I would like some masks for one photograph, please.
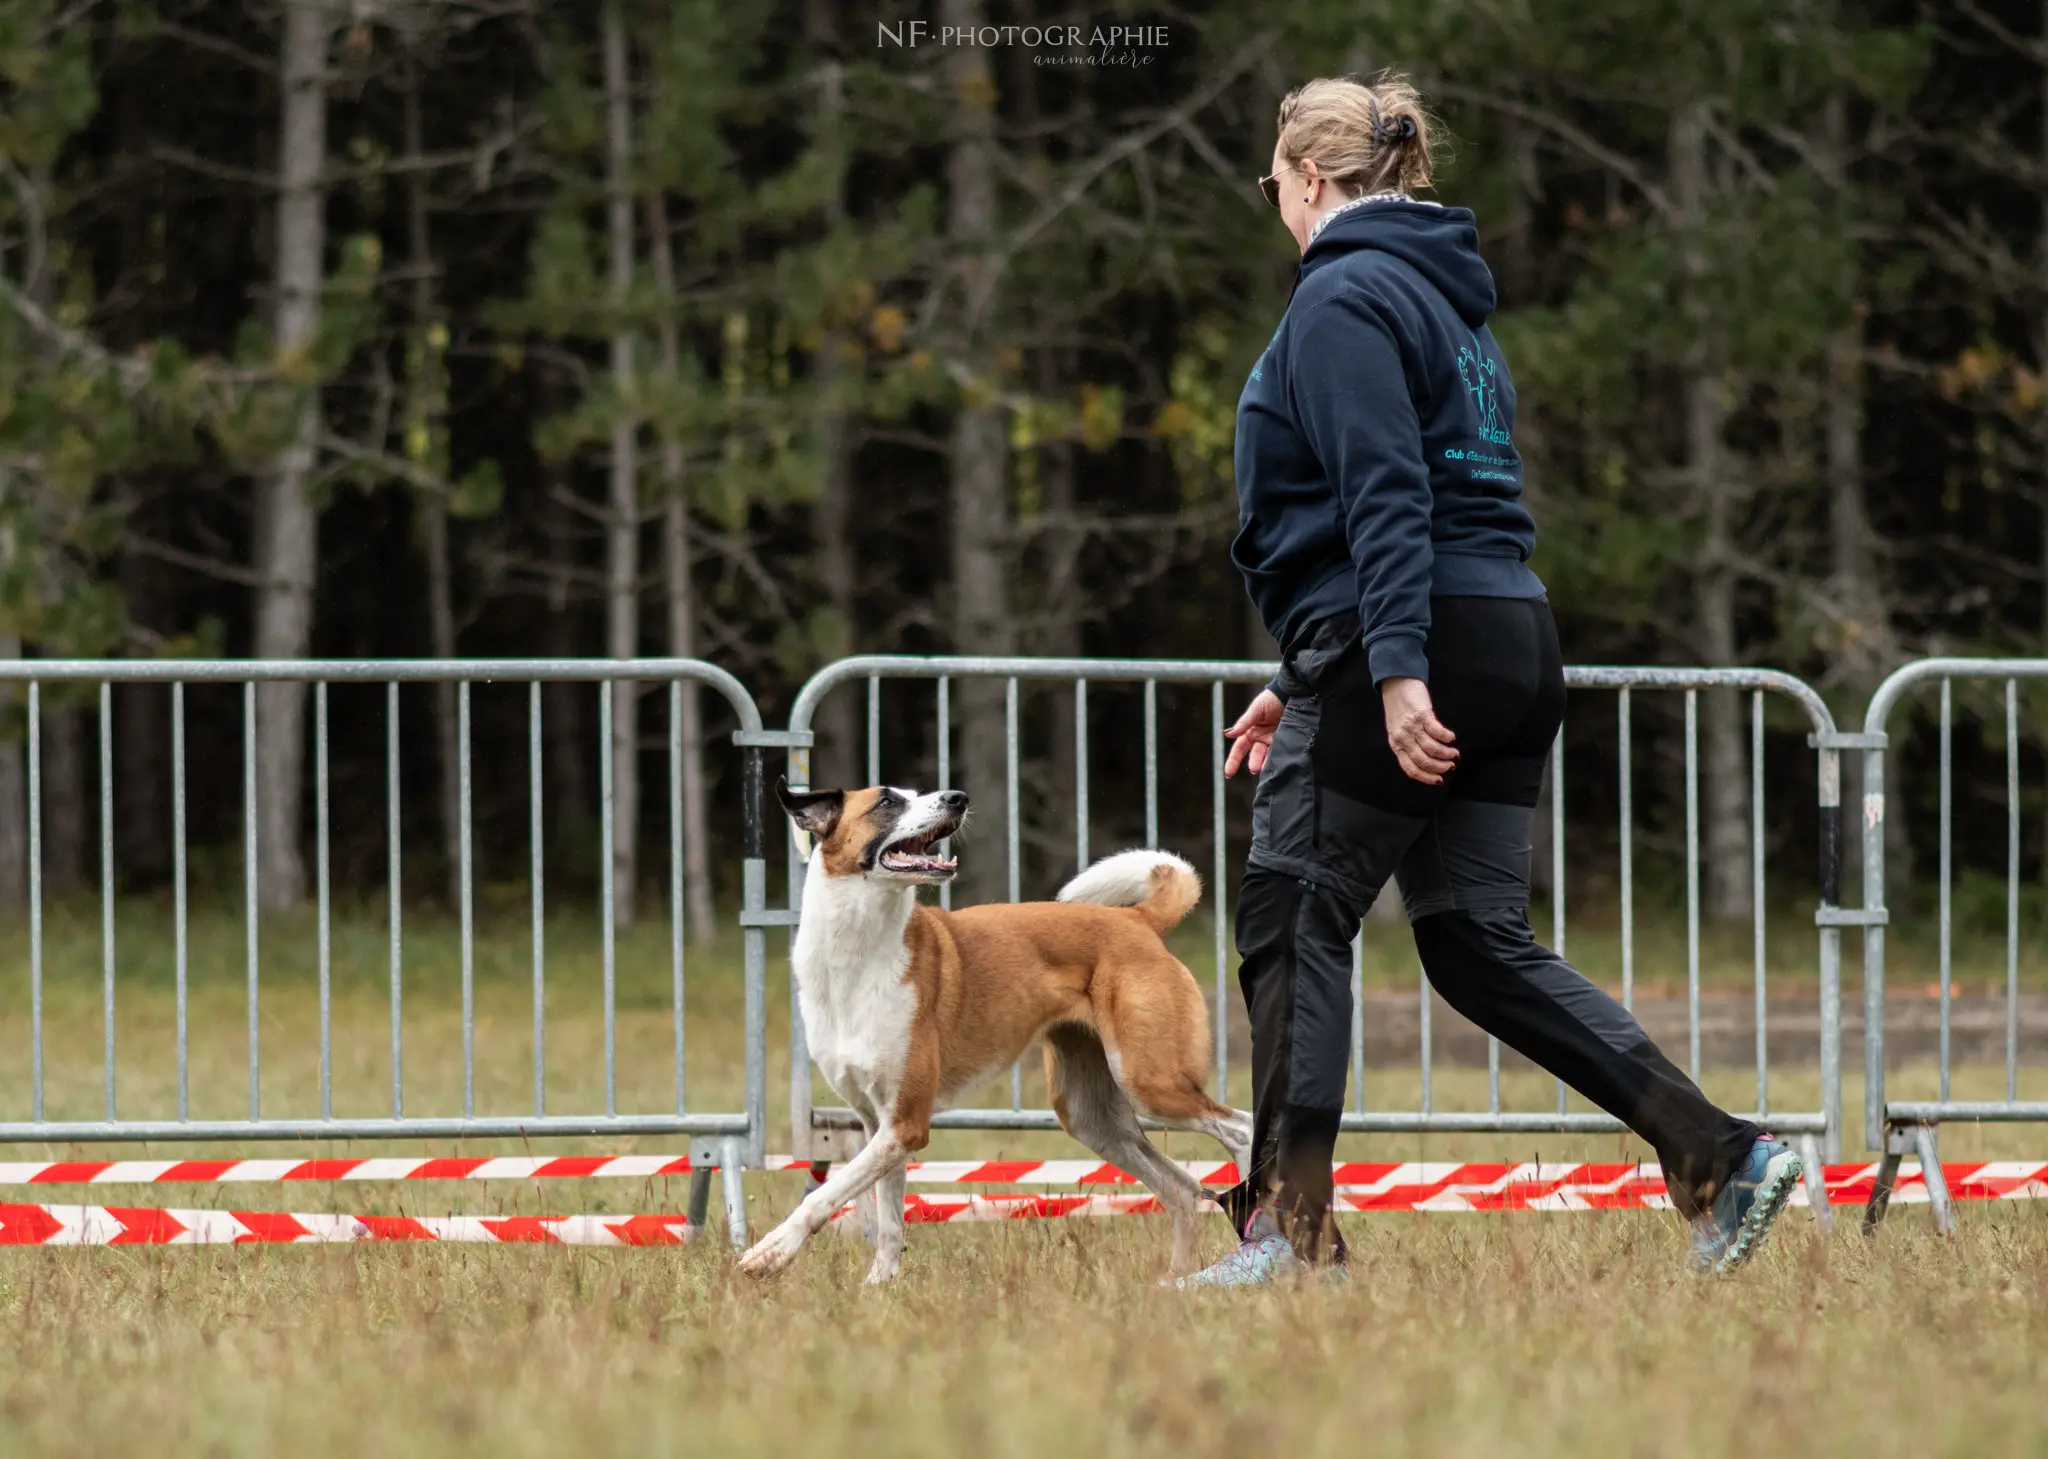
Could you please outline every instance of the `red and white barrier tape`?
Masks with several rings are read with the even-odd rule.
[[[78,1205],[0,1204],[0,1245],[98,1246],[103,1245],[291,1244],[412,1241],[561,1244],[607,1246],[678,1245],[687,1239],[687,1223],[681,1215],[602,1217],[590,1215],[485,1217],[475,1216],[416,1217],[128,1208]]]
[[[1398,1165],[1352,1164],[1338,1167],[1337,1208],[1350,1211],[1444,1213],[1507,1210],[1669,1209],[1670,1203],[1656,1165],[1503,1165],[1410,1163]],[[908,1195],[905,1218],[912,1222],[972,1221],[1155,1213],[1163,1208],[1150,1193],[1050,1195]],[[1952,1197],[1959,1200],[2048,1199],[2048,1164],[2035,1162],[1945,1163],[1944,1172]],[[1866,1205],[1875,1186],[1876,1164],[1844,1164],[1825,1169],[1831,1204]],[[1919,1168],[1907,1164],[1899,1170],[1891,1200],[1903,1204],[1924,1204],[1929,1197]],[[1804,1184],[1793,1195],[1791,1205],[1809,1204]]]
[[[396,1217],[0,1203],[0,1245],[163,1245],[423,1241],[631,1246],[681,1244],[691,1234],[682,1215]],[[1337,1167],[1339,1209],[1363,1211],[1460,1212],[1495,1210],[1664,1209],[1669,1204],[1655,1166],[1611,1165],[1352,1164]],[[1056,1195],[909,1194],[905,1218],[914,1224],[1151,1214],[1161,1207],[1149,1192]],[[2048,1198],[2048,1163],[1994,1162],[1944,1166],[1952,1197],[1963,1200]],[[1829,1166],[1826,1173],[1831,1203],[1866,1204],[1874,1184],[1876,1165]],[[1925,1203],[1928,1194],[1917,1167],[1900,1169],[1892,1199],[1900,1204]],[[966,1184],[957,1173],[937,1178]],[[1803,1186],[1792,1203],[1806,1204]],[[1006,1173],[1001,1183],[1025,1183]]]
[[[244,1160],[0,1162],[0,1185],[29,1185],[633,1178],[650,1179],[690,1174],[694,1168],[688,1155],[525,1157],[392,1157],[297,1160],[259,1159]],[[1656,1165],[1565,1163],[1344,1162],[1333,1167],[1333,1181],[1348,1202],[1359,1210],[1575,1209],[1663,1205],[1662,1181]],[[1020,1185],[1136,1187],[1138,1181],[1113,1165],[1095,1160],[914,1161],[907,1177],[915,1185]],[[1960,1199],[2048,1196],[2048,1162],[1949,1163],[1945,1168],[1951,1192]],[[1826,1168],[1831,1202],[1866,1202],[1878,1167],[1874,1164],[1844,1164]],[[1181,1164],[1207,1188],[1228,1187],[1239,1179],[1229,1161],[1188,1161]],[[1902,1167],[1896,1199],[1913,1199],[1922,1188],[1916,1166]],[[808,1163],[791,1156],[769,1156],[768,1170],[805,1169]]]
[[[378,1181],[389,1180],[477,1180],[628,1177],[653,1178],[690,1174],[694,1167],[688,1155],[633,1155],[625,1156],[505,1157],[394,1157],[292,1160],[275,1159],[144,1161],[0,1162],[0,1185],[45,1184],[112,1184]],[[802,1168],[808,1163],[788,1156],[770,1156],[768,1169]]]

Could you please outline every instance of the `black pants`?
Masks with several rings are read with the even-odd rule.
[[[1656,1151],[1677,1208],[1697,1211],[1748,1151],[1759,1129],[1718,1109],[1657,1047],[1622,1006],[1536,940],[1527,917],[1531,822],[1550,748],[1561,724],[1565,695],[1556,627],[1543,600],[1435,598],[1427,652],[1434,712],[1455,735],[1460,760],[1441,786],[1410,780],[1388,746],[1379,690],[1372,681],[1354,618],[1325,623],[1282,669],[1288,704],[1257,786],[1248,870],[1235,918],[1240,977],[1253,1031],[1254,1167],[1223,1201],[1242,1233],[1259,1207],[1270,1209],[1306,1259],[1342,1259],[1342,1243],[1330,1219],[1331,1163],[1347,1079],[1351,1017],[1351,943],[1361,919],[1391,875],[1398,880],[1425,973],[1451,1007],[1630,1126]]]

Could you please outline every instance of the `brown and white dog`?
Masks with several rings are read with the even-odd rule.
[[[1053,1106],[1065,1131],[1149,1186],[1172,1214],[1174,1269],[1190,1265],[1201,1193],[1197,1180],[1151,1145],[1138,1120],[1213,1135],[1246,1168],[1252,1118],[1213,1100],[1204,1089],[1210,1061],[1209,1022],[1199,986],[1161,940],[1199,900],[1201,881],[1186,861],[1163,851],[1127,851],[1096,862],[1061,890],[1055,903],[991,904],[951,912],[917,904],[917,888],[948,881],[958,866],[932,849],[962,826],[969,801],[964,792],[875,788],[779,794],[786,812],[812,842],[793,957],[806,1035],[815,1064],[861,1119],[867,1143],[741,1258],[741,1269],[757,1276],[779,1271],[845,1202],[875,1192],[877,1249],[866,1280],[881,1283],[896,1276],[904,1244],[905,1162],[928,1143],[932,1115],[1010,1067],[1032,1042],[1042,1038]]]

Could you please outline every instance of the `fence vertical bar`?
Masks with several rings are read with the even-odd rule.
[[[936,775],[939,789],[950,788],[951,763],[950,750],[951,720],[950,689],[950,676],[940,676],[937,685],[937,720]],[[952,905],[952,886],[950,880],[941,883],[939,890],[940,906],[949,911]],[[940,843],[940,855],[949,857],[951,841],[949,836]]]
[[[1012,904],[1021,900],[1021,808],[1019,804],[1020,785],[1019,702],[1018,679],[1012,676],[1005,679],[1005,790],[1008,899]],[[1011,1075],[1012,1110],[1022,1109],[1021,1060],[1013,1064]]]
[[[174,958],[178,1117],[181,1122],[189,1119],[188,973],[188,923],[186,783],[183,682],[174,682],[171,687],[173,826]]]
[[[101,682],[98,701],[102,968],[103,986],[104,1100],[105,1118],[111,1123],[116,1117],[115,936],[113,897],[114,885],[112,711],[112,682]]]
[[[1560,958],[1566,956],[1566,870],[1564,755],[1563,731],[1561,726],[1553,740],[1550,759],[1551,801],[1552,944]],[[1557,1112],[1561,1115],[1567,1111],[1567,1089],[1563,1079],[1557,1079],[1555,1091]],[[1497,1051],[1492,1057],[1497,1062]]]
[[[2005,687],[2005,736],[2008,813],[2008,868],[2006,938],[2007,1009],[2006,1014],[2006,1100],[2017,1100],[2018,1034],[2018,954],[2021,815],[2019,796],[2019,748],[2017,702],[2017,680],[2008,678]]]
[[[1952,879],[1952,679],[1946,676],[1941,680],[1939,794],[1939,1019],[1939,1099],[1950,1099],[1951,1085]]]
[[[1841,1002],[1841,927],[1825,925],[1825,914],[1840,910],[1841,897],[1841,808],[1842,765],[1840,748],[1823,742],[1817,746],[1818,884],[1821,920],[1818,936],[1821,1094],[1824,1126],[1819,1157],[1808,1177],[1819,1181],[1808,1193],[1825,1204],[1824,1165],[1842,1159]]]
[[[1075,686],[1074,711],[1075,761],[1075,797],[1077,874],[1089,864],[1089,793],[1087,679],[1077,679]]]
[[[40,684],[32,680],[28,687],[27,755],[28,765],[29,911],[31,1006],[32,1107],[34,1120],[41,1122],[44,1117],[44,1093],[42,1009],[42,845],[40,727]]]
[[[1426,970],[1419,970],[1419,1042],[1420,1048],[1421,1110],[1425,1115],[1433,1112],[1432,1081],[1433,1067],[1432,1006],[1431,989]]]
[[[398,681],[387,684],[386,709],[387,765],[387,898],[388,902],[390,1058],[392,1085],[392,1118],[403,1117],[403,1043],[402,852],[400,729],[400,697]]]
[[[1618,733],[1620,832],[1620,868],[1622,1001],[1625,1008],[1632,1011],[1634,971],[1633,866],[1633,814],[1631,761],[1632,749],[1632,709],[1630,688],[1622,687],[1618,695]]]
[[[1687,689],[1685,703],[1684,765],[1688,1011],[1689,1074],[1696,1083],[1700,1075],[1701,1034],[1700,1029],[1699,863],[1697,702],[1698,690]]]
[[[787,938],[790,952],[788,980],[789,1092],[792,1150],[799,1155],[810,1156],[815,1139],[812,1121],[814,1081],[802,1010],[801,993],[794,954],[797,928],[792,924]],[[802,856],[796,836],[786,819],[780,823],[787,880],[787,903],[793,919],[801,919],[808,865]],[[811,749],[795,745],[788,750],[787,773],[789,784],[798,791],[810,787]],[[946,778],[948,738],[945,694],[940,695],[939,778],[942,785]],[[704,1187],[703,1198],[708,1200],[708,1187]],[[693,1180],[693,1201],[698,1189]]]
[[[245,924],[249,1119],[253,1122],[260,1118],[259,1071],[258,849],[257,686],[253,680],[244,684]]]
[[[867,681],[866,722],[867,778],[869,785],[881,784],[880,679],[871,675]]]
[[[472,784],[470,684],[466,679],[457,684],[458,751],[460,931],[463,1073],[463,1105],[465,1118],[474,1118],[474,930],[473,905],[474,859],[472,825]]]
[[[684,960],[684,923],[682,753],[682,682],[678,678],[669,684],[669,831],[672,1010],[676,1113],[685,1113]]]
[[[1211,684],[1212,814],[1213,867],[1212,872],[1212,936],[1215,965],[1214,1047],[1216,1099],[1227,1103],[1227,971],[1226,932],[1228,913],[1226,825],[1227,805],[1222,753],[1224,720],[1224,683],[1219,679]]]
[[[1764,727],[1763,691],[1752,691],[1751,716],[1751,786],[1752,818],[1751,831],[1756,1078],[1757,1096],[1756,1109],[1760,1115],[1768,1111],[1766,1050],[1767,1042],[1765,832]]]
[[[1355,932],[1351,944],[1351,993],[1352,997],[1351,1060],[1352,1103],[1353,1111],[1362,1115],[1366,1110],[1364,1087],[1364,1010],[1362,926]]]
[[[1884,926],[1868,923],[1863,928],[1865,1139],[1868,1150],[1883,1151],[1885,1146],[1884,1035]],[[1867,746],[1863,753],[1861,823],[1863,843],[1863,912],[1868,916],[1884,910],[1884,818],[1885,750]]]
[[[534,1112],[537,1117],[545,1114],[545,1015],[543,758],[542,684],[537,679],[529,685],[529,755],[528,772],[530,807],[530,904],[532,931],[532,1061]]]
[[[763,749],[757,745],[742,746],[743,879],[742,906],[746,921],[743,932],[745,1049],[744,1054],[744,1093],[748,1132],[744,1152],[737,1141],[728,1142],[721,1172],[727,1206],[729,1233],[736,1246],[744,1245],[746,1221],[740,1158],[760,1164],[765,1161],[766,1063],[766,931],[759,921],[766,911],[766,842]]]
[[[1158,755],[1157,680],[1147,679],[1144,683],[1144,747],[1146,848],[1155,850],[1158,845]]]
[[[316,857],[318,938],[318,973],[321,1119],[332,1119],[331,948],[330,762],[328,684],[323,680],[315,684]]]
[[[600,684],[601,872],[601,940],[603,1027],[606,1104],[606,1115],[616,1114],[615,1011],[615,945],[616,925],[613,823],[615,814],[614,759],[612,736],[614,683],[606,680]]]

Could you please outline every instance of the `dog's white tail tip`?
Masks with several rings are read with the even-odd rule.
[[[1148,849],[1122,851],[1095,862],[1061,888],[1056,897],[1063,902],[1146,909],[1162,927],[1172,927],[1200,900],[1201,878],[1189,862],[1169,852]]]

